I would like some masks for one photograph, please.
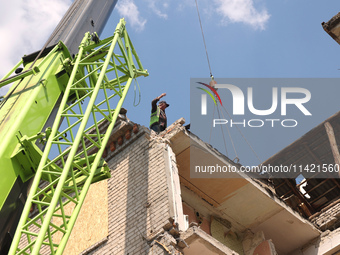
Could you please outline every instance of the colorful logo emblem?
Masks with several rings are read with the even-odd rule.
[[[207,84],[200,82],[196,82],[198,83],[205,86],[211,90],[218,99],[222,107],[222,102],[220,97],[215,88]],[[217,103],[214,96],[212,94],[209,90],[199,87],[197,87],[197,88],[202,90],[208,94],[213,100],[215,105],[217,105]]]

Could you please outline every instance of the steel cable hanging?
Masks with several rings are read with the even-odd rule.
[[[223,135],[223,140],[226,151],[226,155],[228,156],[226,141],[222,126],[219,127],[221,127],[222,137]],[[217,104],[217,110],[219,119],[221,119],[220,112]],[[236,154],[237,155],[234,145],[233,141],[231,139],[232,145]]]
[[[261,159],[259,157],[249,142],[243,134],[237,125],[236,126],[236,127],[238,130],[240,134],[243,138],[254,154],[259,161],[261,163],[262,163]],[[225,110],[231,120],[231,117],[229,113],[225,107],[223,106],[222,106],[224,110]]]
[[[139,105],[141,101],[141,92],[139,84],[137,80],[135,78],[134,80],[134,99],[133,106],[135,107]],[[137,95],[136,92],[138,86],[138,102],[136,105],[136,99]],[[137,88],[136,86],[137,83]]]
[[[236,159],[238,164],[239,160],[239,157],[237,152],[236,147],[233,140],[229,129],[227,125],[226,126],[226,127],[229,137],[231,141],[232,146],[235,154],[235,157],[233,161],[235,162]],[[221,113],[223,117],[224,120],[225,118],[225,117],[223,113],[223,111],[221,111]]]
[[[209,138],[209,145],[211,143],[211,139],[213,126],[211,126]],[[215,108],[217,107],[214,106],[213,114],[213,118],[214,118],[215,112]]]
[[[205,38],[204,34],[201,20],[199,12],[197,0],[195,0],[196,4],[197,12],[199,20],[201,31],[202,32],[202,36],[205,48],[206,55],[209,68],[210,72],[210,76],[212,77],[212,72],[210,63],[208,53],[206,44],[205,39]]]
[[[226,156],[230,156],[228,154],[228,151],[225,138],[224,133],[221,125],[221,129],[223,140],[226,153]],[[212,119],[214,119],[215,115],[215,107],[217,110],[217,112],[220,119],[220,112],[218,108],[218,107],[217,103],[215,106],[214,104],[214,109]],[[211,126],[209,140],[209,144],[211,144],[211,138],[213,126]],[[236,152],[235,149],[234,147],[234,151]],[[223,113],[222,114],[223,116]],[[229,130],[228,131],[229,133]],[[233,145],[233,142],[232,143]],[[237,153],[236,154],[237,156]]]
[[[207,59],[208,67],[209,65],[210,76],[213,81],[214,78],[212,74],[212,70],[211,67],[208,53],[205,38],[203,28],[200,16],[197,0],[195,0],[198,17],[202,35],[206,55]],[[261,164],[262,162],[261,160],[249,142],[241,131],[237,125],[236,127],[243,138],[256,157],[259,161]],[[232,146],[234,150],[236,157],[235,159],[239,160],[238,154],[234,143],[229,130],[227,126],[227,129],[229,136],[231,140]],[[221,128],[222,134],[225,147],[226,151],[227,156],[228,154],[225,140],[224,133],[222,127]],[[223,105],[221,105],[224,110],[225,110],[231,120],[231,117],[229,113]],[[210,131],[209,144],[211,140],[212,129],[212,127]],[[219,107],[217,102],[217,106],[216,104],[218,114],[220,117],[220,112],[218,108]],[[214,109],[213,117],[214,119],[215,110],[215,106]],[[222,114],[223,116],[223,112],[221,110]],[[215,97],[216,99],[216,94]]]
[[[199,21],[202,35],[206,55],[207,59],[208,67],[209,65],[210,76],[212,79],[213,80],[212,70],[211,67],[208,53],[205,38],[203,28],[200,16],[199,11],[197,0],[195,0],[197,11]],[[221,129],[224,145],[226,151],[226,155],[228,156],[228,152],[226,144],[226,142],[222,126],[221,125]],[[229,136],[231,140],[233,148],[235,152],[237,158],[238,158],[236,150],[228,129]],[[218,108],[218,103],[216,106],[218,115],[220,119],[220,112]],[[212,129],[211,127],[210,134],[209,143],[210,143],[212,131]],[[215,112],[215,108],[214,106],[214,110],[213,119],[214,117]]]
[[[209,68],[210,73],[210,77],[213,79],[212,71],[211,67],[208,53],[205,38],[203,28],[200,16],[199,11],[197,0],[195,0],[198,17],[201,30],[203,41],[204,44],[207,61]],[[228,152],[225,139],[224,133],[222,128],[221,126],[221,130],[223,138],[225,148],[226,152],[227,157],[228,156]],[[209,142],[210,144],[212,129],[211,127],[210,134]],[[217,106],[217,110],[219,117],[220,115],[220,111],[219,113],[218,104]],[[215,112],[215,108],[214,106],[214,110],[213,119],[214,117]],[[233,142],[232,143],[233,145]],[[234,149],[235,151],[235,148]],[[237,156],[237,153],[236,154]]]

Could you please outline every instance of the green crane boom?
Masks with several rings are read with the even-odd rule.
[[[25,67],[22,73],[13,78],[5,79],[0,85],[15,82],[5,99],[0,112],[0,138],[7,148],[0,148],[0,155],[1,175],[7,177],[5,187],[0,183],[1,190],[6,192],[0,192],[0,210],[5,205],[13,183],[19,182],[27,183],[30,178],[34,177],[10,250],[8,254],[39,254],[42,250],[50,254],[62,254],[91,183],[110,177],[110,172],[102,156],[120,110],[132,81],[139,76],[149,75],[143,68],[125,28],[125,21],[122,19],[117,26],[113,36],[100,41],[96,35],[87,33],[79,46],[79,52],[73,60],[62,42],[40,56],[37,61],[24,63]],[[71,214],[66,214],[64,209],[67,204],[73,204],[74,209]],[[13,121],[12,126],[4,125],[13,118],[20,118],[20,125]],[[59,243],[52,237],[58,233],[63,236]],[[46,125],[51,118],[55,118],[52,128]],[[101,125],[105,121],[110,123],[104,131]],[[57,113],[52,112],[57,104]],[[12,138],[6,132],[15,134]],[[19,100],[23,105],[18,105]]]

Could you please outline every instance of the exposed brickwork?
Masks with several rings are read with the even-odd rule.
[[[322,212],[319,216],[315,217],[311,220],[318,228],[324,231],[328,229],[331,230],[335,229],[335,228],[339,227],[340,223],[340,202],[339,202],[328,209]]]
[[[174,199],[171,182],[174,180],[169,171],[178,172],[174,154],[167,144],[167,140],[157,136],[150,137],[149,130],[140,126],[136,126],[125,118],[120,118],[114,129],[103,156],[111,170],[111,178],[107,180],[108,222],[108,236],[80,253],[81,255],[92,254],[132,255],[139,254],[151,254],[155,255],[170,254],[181,254],[177,249],[173,232],[177,234],[172,223],[168,220],[174,217]],[[92,224],[83,220],[81,222],[77,221],[76,225]],[[93,229],[104,227],[97,224]],[[85,204],[81,210],[87,210]],[[70,245],[78,245],[71,241]],[[47,250],[41,254],[48,254]],[[93,222],[89,217],[88,221]]]
[[[120,254],[124,255],[145,254],[169,254],[168,251],[175,251],[171,243],[176,241],[166,232],[164,233],[163,226],[169,223],[171,205],[169,200],[164,149],[166,149],[166,144],[149,138],[147,131],[142,129],[137,133],[131,133],[131,138],[125,139],[122,145],[117,145],[114,151],[109,150],[106,159],[111,170],[112,177],[108,181],[109,225],[109,234],[108,239],[101,243],[97,248],[89,250],[86,254]]]

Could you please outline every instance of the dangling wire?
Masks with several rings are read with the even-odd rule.
[[[261,164],[262,162],[262,161],[259,157],[258,155],[253,148],[242,132],[238,126],[236,124],[236,127],[238,130],[240,134],[247,144],[254,154],[257,159],[258,159]],[[223,108],[226,112],[230,119],[232,119],[231,116],[227,110],[224,106],[222,106]]]
[[[228,135],[230,139],[235,155],[236,157],[234,158],[239,160],[239,157],[237,152],[236,147],[235,145],[228,126],[229,125],[225,125],[228,133]],[[221,111],[221,112],[223,119],[226,119],[223,113],[223,111]],[[222,126],[221,127],[222,129]]]
[[[223,130],[222,125],[220,126],[221,128],[221,130],[224,144],[226,152],[227,157],[228,156],[228,152],[227,149],[225,136]],[[221,119],[219,108],[217,106],[217,110],[219,119]]]
[[[209,58],[206,43],[204,33],[200,16],[199,11],[197,0],[195,0],[197,11],[198,16],[204,44],[207,60],[210,72],[210,76],[213,82],[214,78],[212,72]],[[261,160],[249,142],[246,138],[241,131],[238,126],[236,126],[239,132],[243,138],[254,154],[260,162],[261,163],[262,162]],[[236,155],[236,157],[235,159],[239,160],[235,145],[232,138],[228,126],[227,129],[234,151]],[[221,128],[224,144],[226,150],[226,154],[228,154],[227,149],[226,143],[223,130],[221,125]],[[231,116],[230,115],[224,106],[221,105],[224,110],[225,110],[231,120]],[[209,144],[211,140],[212,131],[212,127],[210,131]],[[218,103],[217,106],[217,111],[220,119],[220,112],[218,108]],[[214,119],[215,110],[215,106],[214,109],[213,117]],[[223,116],[223,112],[221,110],[221,112]]]
[[[228,156],[228,152],[226,144],[226,139],[225,141],[224,133],[221,125],[222,138],[223,136],[224,145],[226,153],[225,155]],[[212,117],[212,121],[215,117],[215,107],[217,110],[217,112],[220,120],[220,113],[218,107],[218,105],[214,105],[213,115]],[[211,138],[212,134],[213,126],[211,126],[209,140],[209,144],[211,144]]]
[[[209,140],[209,144],[211,144],[211,139],[213,127],[213,125],[211,125],[210,133]],[[214,105],[213,115],[212,117],[214,120],[215,114],[215,110],[216,106]]]
[[[139,84],[137,80],[135,79],[134,78],[135,83],[134,84],[134,104],[133,102],[134,107],[138,106],[140,104],[141,100],[141,92]],[[136,105],[136,88],[137,90],[136,85],[137,83],[138,91],[138,102]]]
[[[212,72],[209,59],[207,48],[205,40],[205,38],[204,34],[201,20],[199,12],[197,0],[195,0],[196,4],[197,12],[199,20],[201,30],[202,34],[202,36],[205,48],[206,55],[209,68],[210,72],[210,76],[212,76]]]

